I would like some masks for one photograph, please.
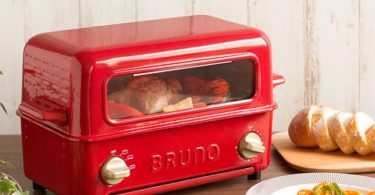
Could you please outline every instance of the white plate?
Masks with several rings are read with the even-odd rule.
[[[246,195],[296,195],[299,190],[304,189],[311,189],[317,184],[324,181],[329,182],[335,182],[339,184],[342,189],[347,190],[351,189],[359,191],[365,195],[369,192],[375,190],[375,178],[372,178],[363,176],[347,174],[331,173],[305,173],[303,174],[297,174],[282,176],[266,180],[259,183],[250,188],[246,193]]]

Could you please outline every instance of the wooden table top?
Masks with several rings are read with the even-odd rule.
[[[253,181],[247,180],[246,176],[231,179],[223,181],[199,186],[181,190],[170,193],[168,194],[200,194],[204,195],[219,194],[223,195],[244,194],[252,186],[261,181],[278,176],[296,173],[299,173],[288,166],[288,165],[276,151],[272,149],[271,163],[269,167],[262,172],[262,176],[261,180]],[[12,164],[17,168],[13,169],[1,170],[13,176],[20,183],[24,190],[28,190],[32,194],[37,195],[42,193],[33,191],[31,181],[24,176],[23,171],[22,154],[21,137],[18,135],[9,135],[5,136],[0,136],[0,159],[4,160]],[[375,173],[368,173],[366,174],[361,174],[368,176],[375,177]],[[42,194],[53,194],[48,192]]]

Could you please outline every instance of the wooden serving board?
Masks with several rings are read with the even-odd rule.
[[[280,132],[273,134],[272,139],[272,143],[274,147],[286,161],[288,164],[297,170],[304,172],[331,172],[350,173],[354,173],[375,172],[375,153],[367,156],[361,156],[355,153],[350,155],[346,155],[339,150],[331,152],[325,152],[319,149],[318,147],[314,148],[303,148],[295,146],[290,140],[287,131],[285,132]]]

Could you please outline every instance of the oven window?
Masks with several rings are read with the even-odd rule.
[[[227,62],[185,69],[178,70],[121,76],[114,77],[110,79],[107,87],[107,105],[109,118],[114,119],[120,119],[132,117],[138,117],[158,113],[173,112],[181,110],[199,108],[252,98],[255,92],[255,66],[253,61],[247,59]]]

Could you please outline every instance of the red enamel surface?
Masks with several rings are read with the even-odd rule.
[[[29,40],[24,51],[22,102],[18,112],[22,119],[23,149],[25,173],[32,180],[59,194],[100,194],[141,192],[146,193],[156,193],[215,181],[219,178],[223,179],[247,174],[264,169],[269,165],[272,124],[272,112],[276,107],[272,93],[273,87],[283,82],[283,77],[272,73],[271,63],[270,44],[265,34],[255,29],[207,16],[192,16],[176,18],[52,32],[38,35]],[[251,99],[221,105],[169,113],[160,116],[146,117],[136,120],[113,121],[108,119],[106,103],[106,85],[112,76],[187,68],[243,58],[252,59],[256,64],[256,95]],[[130,176],[117,185],[107,186],[100,180],[100,169],[104,161],[114,155],[125,158],[127,164],[132,167]],[[241,136],[250,131],[255,131],[260,135],[266,147],[266,152],[251,160],[244,160],[238,155],[237,146]]]

